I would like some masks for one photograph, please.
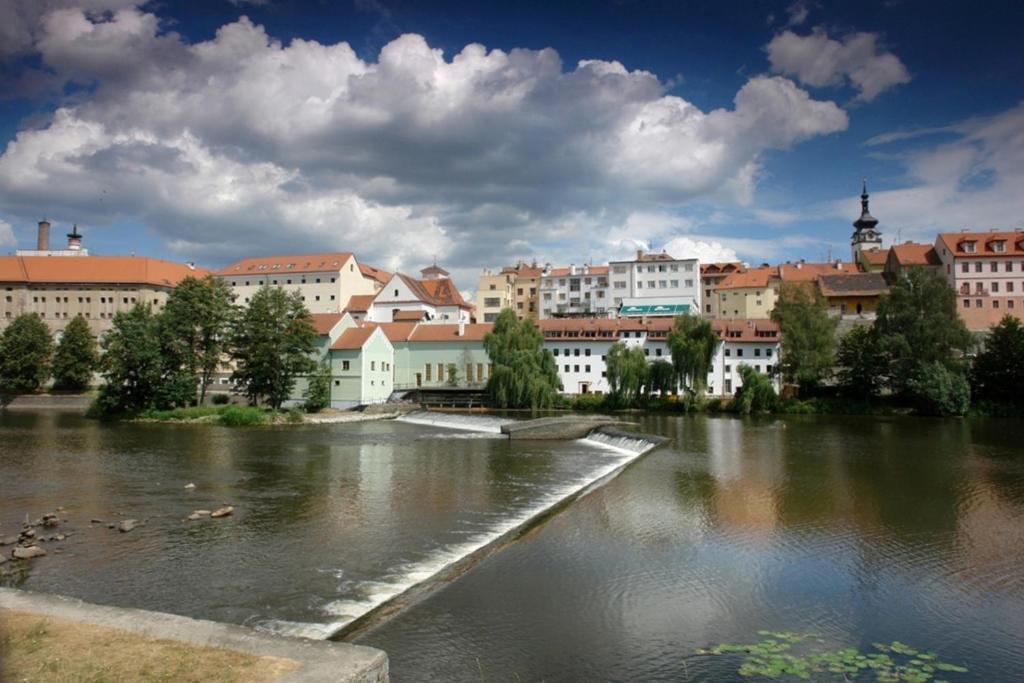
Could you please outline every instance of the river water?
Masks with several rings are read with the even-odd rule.
[[[695,655],[699,647],[759,640],[758,629],[814,632],[834,647],[870,648],[872,642],[901,640],[971,669],[949,680],[1022,680],[1024,669],[1024,422],[1012,420],[980,421],[795,416],[783,419],[743,420],[724,417],[653,416],[641,419],[642,430],[670,437],[668,445],[636,458],[621,473],[357,641],[387,650],[394,681],[666,681],[739,679],[735,660]],[[334,629],[590,481],[631,461],[633,455],[583,442],[509,442],[490,434],[395,422],[256,429],[160,425],[99,425],[65,413],[0,413],[0,536],[16,532],[25,514],[37,517],[61,504],[73,533],[16,582],[29,589],[317,636]],[[182,521],[192,509],[234,504],[237,512],[226,520]],[[88,519],[118,520],[120,514],[147,522],[124,535]]]

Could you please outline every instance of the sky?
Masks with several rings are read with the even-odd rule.
[[[933,241],[937,231],[1024,228],[1024,2],[849,2],[761,0],[471,3],[376,0],[206,0],[200,2],[112,0],[0,0],[0,251],[34,247],[37,221],[48,218],[56,239],[77,222],[92,253],[139,253],[217,268],[241,256],[352,250],[362,262],[410,273],[434,261],[449,269],[462,289],[472,289],[481,270],[522,260],[562,264],[603,263],[643,248],[685,257],[755,263],[847,257],[863,178],[885,241]]]

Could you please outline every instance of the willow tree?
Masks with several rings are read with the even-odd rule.
[[[681,386],[697,396],[703,395],[707,380],[707,375],[711,370],[716,348],[719,341],[718,336],[710,322],[696,315],[681,315],[676,318],[673,328],[669,333],[667,341],[676,375]]]
[[[554,405],[561,387],[554,358],[550,351],[543,348],[543,335],[530,320],[519,321],[513,310],[507,309],[499,313],[492,330],[484,336],[484,347],[494,367],[487,384],[487,391],[493,404],[497,407],[512,408],[542,408]]]
[[[650,368],[643,350],[639,346],[629,347],[621,342],[615,342],[609,348],[606,355],[606,377],[609,384],[609,392],[613,400],[617,405],[628,406],[634,406],[645,396],[649,385]]]

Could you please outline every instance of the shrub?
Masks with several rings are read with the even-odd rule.
[[[218,423],[225,426],[247,426],[263,424],[267,421],[267,416],[266,412],[259,408],[250,406],[246,407],[240,406],[230,406],[221,410],[218,420]]]
[[[570,406],[572,410],[579,411],[599,411],[605,408],[606,404],[606,396],[599,394],[581,394],[572,398]]]
[[[963,373],[950,368],[938,361],[918,363],[907,383],[907,392],[913,403],[916,412],[923,415],[948,416],[963,415],[970,405],[970,387]]]
[[[741,365],[739,370],[742,381],[742,385],[735,394],[733,405],[737,412],[744,414],[774,411],[777,406],[778,398],[770,378],[766,375],[760,373],[748,365]]]
[[[288,423],[302,423],[304,420],[302,408],[292,407],[287,410],[285,414],[285,418]]]
[[[221,406],[226,405],[230,403],[230,396],[226,393],[216,393],[212,395],[211,401],[213,405]]]

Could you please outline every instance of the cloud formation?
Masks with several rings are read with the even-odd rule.
[[[283,45],[245,17],[221,27],[210,41],[191,43],[164,28],[158,16],[131,6],[103,15],[59,6],[39,16],[30,40],[51,80],[85,89],[59,108],[45,127],[20,131],[0,157],[0,211],[29,221],[43,206],[58,219],[97,223],[125,219],[141,221],[162,235],[181,256],[208,262],[259,252],[349,248],[365,259],[392,268],[413,266],[437,258],[472,269],[508,255],[546,249],[548,259],[569,258],[580,245],[606,244],[637,211],[666,211],[698,199],[742,206],[751,202],[763,152],[846,129],[848,116],[833,102],[816,100],[786,77],[754,76],[737,91],[733,107],[704,112],[684,99],[666,94],[666,85],[650,72],[628,69],[618,62],[589,60],[567,69],[554,49],[497,51],[472,43],[450,58],[413,33],[385,44],[376,61],[363,61],[346,42],[329,45],[298,39]]]
[[[858,100],[869,102],[886,90],[912,80],[909,71],[896,55],[879,47],[877,34],[865,32],[851,33],[837,40],[829,37],[824,28],[819,26],[808,35],[799,35],[790,30],[777,34],[765,48],[773,70],[778,73],[795,77],[804,85],[815,87],[836,86],[848,83],[858,90]]]

